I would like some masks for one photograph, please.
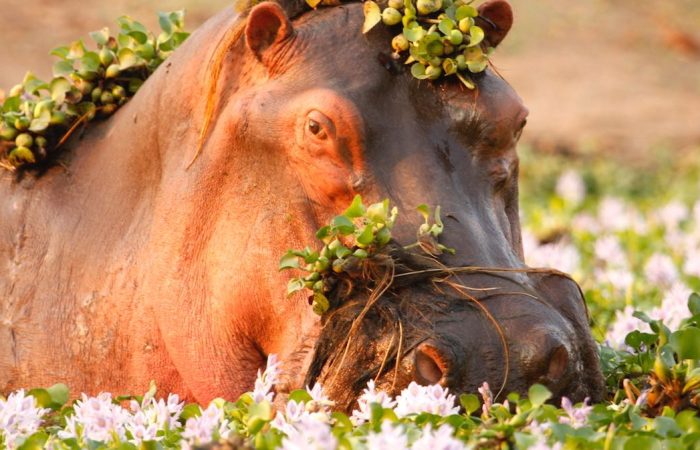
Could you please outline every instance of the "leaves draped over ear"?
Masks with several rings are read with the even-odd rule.
[[[263,2],[254,7],[250,12],[245,32],[247,46],[252,51],[261,59],[264,52],[274,44],[282,41],[293,34],[293,27],[286,13],[277,3],[269,2]]]
[[[481,4],[478,9],[479,15],[476,21],[486,34],[486,40],[489,46],[494,47],[498,46],[508,33],[513,23],[513,13],[510,4],[504,0],[494,0]]]

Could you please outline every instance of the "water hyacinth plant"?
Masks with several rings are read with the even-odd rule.
[[[48,82],[42,81],[29,72],[21,83],[11,88],[0,108],[0,166],[9,170],[25,167],[44,161],[55,155],[56,151],[79,126],[95,119],[108,117],[133,96],[143,83],[155,70],[189,35],[184,29],[184,11],[159,13],[160,33],[156,36],[139,23],[126,16],[118,18],[119,32],[113,36],[107,27],[89,34],[97,47],[91,50],[80,40],[54,50],[50,53],[60,59],[53,66],[54,78]]]

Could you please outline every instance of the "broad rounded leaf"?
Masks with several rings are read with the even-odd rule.
[[[380,8],[377,3],[371,0],[363,2],[363,9],[365,18],[362,29],[362,33],[366,33],[369,31],[381,21],[382,17]]]
[[[673,349],[681,360],[689,359],[692,360],[700,360],[700,328],[691,327],[677,331],[671,334],[669,341]]]
[[[331,228],[336,231],[342,235],[348,235],[354,233],[355,227],[351,220],[347,216],[341,215],[334,218],[331,223]]]
[[[467,415],[471,415],[472,413],[476,411],[480,408],[481,404],[478,398],[475,394],[463,394],[459,396],[460,404],[466,411]]]
[[[544,386],[540,384],[534,384],[529,388],[528,392],[528,396],[533,407],[538,407],[542,405],[549,399],[552,397],[552,393]]]
[[[110,37],[109,28],[105,27],[100,30],[89,33],[89,35],[97,44],[101,45],[105,45],[108,41],[109,37]]]
[[[469,28],[470,40],[468,46],[471,47],[478,45],[482,42],[485,36],[483,29],[477,26],[473,26]]]
[[[299,267],[299,263],[298,256],[291,251],[289,251],[284,255],[283,255],[280,261],[279,266],[280,271],[288,269],[297,268]]]
[[[353,218],[359,217],[365,214],[366,209],[362,202],[362,197],[358,194],[354,197],[350,206],[344,211],[343,215],[348,217]]]

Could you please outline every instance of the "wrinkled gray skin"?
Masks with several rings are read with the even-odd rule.
[[[204,25],[148,80],[138,95],[106,122],[89,130],[83,140],[73,138],[62,166],[53,166],[40,176],[0,177],[0,391],[65,382],[76,392],[144,393],[151,378],[163,389],[203,403],[219,396],[233,399],[250,388],[267,355],[275,352],[286,365],[287,387],[302,386],[307,367],[314,361],[308,380],[323,380],[341,407],[347,407],[383,355],[394,330],[371,312],[354,342],[368,344],[346,361],[340,377],[332,381],[325,375],[343,338],[334,334],[357,315],[348,302],[323,329],[301,294],[285,300],[286,273],[277,273],[277,260],[287,250],[313,243],[315,230],[344,208],[358,192],[370,203],[388,197],[403,212],[394,234],[398,242],[411,243],[422,218],[412,212],[419,203],[442,205],[446,226],[442,241],[457,252],[441,261],[450,266],[524,267],[518,218],[516,143],[528,113],[509,85],[491,70],[474,77],[479,89],[470,92],[453,80],[437,83],[416,81],[388,56],[392,32],[380,26],[366,35],[359,34],[363,19],[361,3],[320,9],[289,20],[281,8],[264,2],[241,16],[227,10]],[[560,276],[540,277],[513,272],[502,276],[468,275],[461,281],[471,287],[497,287],[500,293],[482,301],[504,330],[511,356],[507,388],[523,391],[530,382],[543,381],[560,395],[602,397],[602,381],[582,297],[573,283]],[[494,328],[480,312],[448,292],[439,293],[425,279],[382,298],[377,307],[398,311],[408,333],[394,389],[402,388],[412,379],[471,390],[485,380],[497,387],[502,382],[504,354]],[[205,113],[210,56],[228,30],[243,26],[244,36],[230,42],[216,92],[217,110],[200,157],[190,166]],[[481,11],[497,27],[486,31],[491,44],[497,45],[510,27],[510,7],[497,1]],[[384,372],[380,384],[391,385],[393,378]],[[298,2],[284,6],[293,17]],[[312,351],[320,333],[320,348]]]

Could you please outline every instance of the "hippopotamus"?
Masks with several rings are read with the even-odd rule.
[[[0,175],[0,392],[64,382],[75,392],[143,393],[154,379],[161,392],[176,392],[189,400],[234,399],[249,389],[271,353],[279,356],[285,376],[279,391],[321,381],[340,408],[349,408],[367,380],[375,379],[379,387],[396,392],[413,381],[424,384],[439,383],[457,391],[472,390],[485,381],[505,391],[524,391],[535,381],[547,385],[556,397],[601,399],[604,387],[582,293],[570,277],[552,270],[533,270],[524,265],[518,210],[518,159],[515,147],[529,114],[519,96],[493,68],[473,76],[476,89],[467,89],[456,80],[419,81],[390,55],[391,30],[380,26],[362,35],[363,5],[357,1],[311,10],[298,1],[282,1],[223,11],[204,24],[149,78],[134,98],[108,119],[71,138],[57,163],[37,173]],[[343,210],[358,193],[368,202],[387,198],[402,214],[393,231],[394,242],[412,243],[422,219],[414,210],[418,204],[440,205],[445,222],[441,242],[454,250],[420,269],[424,275],[399,284],[360,316],[369,298],[361,292],[319,317],[311,311],[304,291],[286,298],[287,273],[278,271],[278,259],[288,249],[313,244],[315,231]],[[513,14],[506,0],[493,0],[479,6],[488,46],[497,47],[512,26]]]

